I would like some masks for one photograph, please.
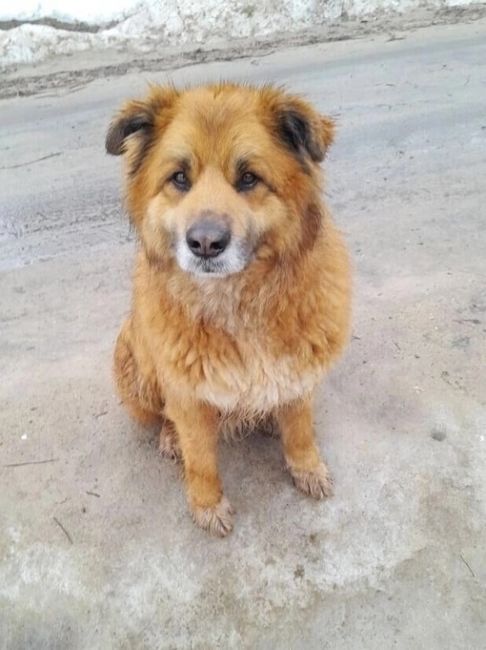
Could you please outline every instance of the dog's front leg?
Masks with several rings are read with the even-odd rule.
[[[201,402],[189,400],[182,400],[173,396],[166,396],[165,413],[174,424],[178,435],[183,460],[185,480],[189,504],[195,522],[204,529],[219,536],[226,536],[233,528],[233,510],[228,500],[224,497],[217,464],[218,430],[219,415],[215,409]]]
[[[276,415],[281,432],[284,455],[289,470],[296,486],[305,493],[317,499],[321,499],[332,495],[332,482],[326,464],[321,460],[315,440],[312,419],[312,405],[310,399],[302,399],[291,403],[279,409]]]

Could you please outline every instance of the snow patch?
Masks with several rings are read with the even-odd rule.
[[[0,2],[0,21],[14,20],[36,20],[46,18],[50,18],[69,23],[82,22],[94,25],[103,24],[122,19],[135,11],[137,6],[141,4],[139,0],[103,0],[103,2],[88,0],[81,2],[77,0],[16,0],[16,2]]]
[[[122,50],[129,46],[136,52],[144,52],[155,47],[182,46],[251,37],[259,38],[272,37],[284,32],[294,32],[337,22],[344,18],[358,18],[377,12],[409,12],[419,8],[439,8],[479,4],[482,0],[329,0],[317,3],[313,0],[237,0],[230,3],[223,0],[122,0],[106,0],[102,3],[88,0],[81,4],[78,0],[19,0],[15,3],[0,0],[0,20],[36,20],[48,18],[69,23],[81,22],[100,27],[99,32],[86,32],[58,29],[45,25],[26,24],[0,32],[0,65],[5,66],[15,64],[39,62],[53,56],[70,54],[84,50],[113,48]]]

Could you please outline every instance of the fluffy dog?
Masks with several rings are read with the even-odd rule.
[[[223,493],[217,462],[218,437],[225,422],[253,427],[267,417],[278,423],[287,467],[298,489],[318,499],[331,495],[331,479],[315,442],[312,420],[312,399],[316,386],[348,340],[350,277],[347,251],[322,200],[320,165],[333,139],[333,120],[318,114],[306,101],[272,86],[255,87],[224,83],[181,90],[171,87],[152,87],[145,100],[127,102],[111,122],[106,139],[106,150],[125,159],[127,209],[139,238],[131,313],[121,328],[115,351],[115,374],[119,393],[130,414],[145,424],[160,422],[160,448],[167,456],[182,457],[188,500],[195,523],[221,537],[232,530],[234,511]]]

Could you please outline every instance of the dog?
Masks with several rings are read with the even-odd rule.
[[[127,210],[139,240],[135,270],[132,308],[119,333],[114,354],[114,372],[121,400],[132,416],[144,424],[160,424],[160,449],[166,457],[181,458],[189,506],[195,523],[217,536],[225,536],[232,530],[234,510],[223,493],[217,462],[217,447],[222,428],[229,424],[254,428],[270,418],[278,425],[286,464],[297,488],[317,499],[332,495],[331,477],[315,442],[312,418],[312,399],[317,385],[347,343],[350,317],[350,265],[346,247],[322,199],[322,182],[320,166],[334,138],[334,123],[301,98],[276,87],[219,83],[182,89],[171,86],[152,86],[144,100],[127,102],[111,121],[106,138],[106,152],[124,157]]]

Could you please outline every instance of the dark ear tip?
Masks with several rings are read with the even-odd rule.
[[[137,113],[132,115],[125,116],[121,116],[113,120],[109,127],[105,141],[106,152],[112,155],[120,155],[124,153],[125,149],[125,141],[127,137],[136,132],[149,128],[152,123],[150,119],[147,115]]]
[[[112,122],[109,127],[105,140],[105,148],[107,153],[113,155],[121,155],[123,151],[123,132],[120,126],[119,122]]]

